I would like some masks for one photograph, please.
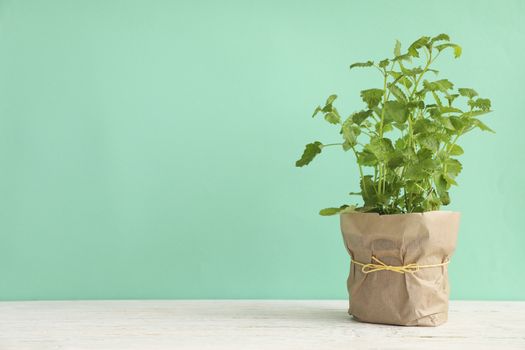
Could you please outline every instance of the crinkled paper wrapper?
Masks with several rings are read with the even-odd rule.
[[[341,214],[341,228],[346,248],[353,259],[364,264],[373,263],[372,255],[389,265],[397,266],[415,263],[422,265],[440,264],[450,259],[455,247],[459,227],[460,213],[447,211],[430,211],[432,212],[386,215],[372,213],[349,213]],[[350,300],[349,314],[360,321],[367,322],[411,326],[437,326],[447,321],[449,289],[447,266],[423,268],[416,272],[403,274],[384,270],[366,274],[362,272],[362,266],[352,263],[347,284]]]

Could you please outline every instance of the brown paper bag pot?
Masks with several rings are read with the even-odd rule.
[[[446,211],[430,211],[432,212],[386,215],[381,215],[374,213],[345,213],[340,216],[342,233],[345,245],[353,260],[364,264],[376,262],[373,256],[388,265],[399,266],[412,264],[423,265],[439,264],[449,260],[455,249],[461,213]],[[349,314],[360,321],[366,322],[410,326],[437,326],[447,321],[448,313],[449,285],[447,265],[435,267],[422,268],[417,271],[403,273],[385,270],[364,273],[361,266],[352,262],[347,283],[350,300]]]

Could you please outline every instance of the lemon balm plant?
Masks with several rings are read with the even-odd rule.
[[[359,190],[351,193],[362,197],[363,205],[346,205],[320,210],[322,216],[352,211],[391,214],[421,212],[437,210],[450,203],[449,188],[457,184],[456,179],[463,167],[457,157],[464,153],[458,142],[463,135],[475,129],[493,131],[478,118],[490,112],[491,104],[489,99],[479,97],[477,92],[470,88],[454,88],[454,84],[447,79],[436,79],[438,72],[432,66],[444,51],[451,51],[456,59],[461,56],[462,48],[452,42],[447,34],[441,34],[434,37],[424,36],[413,42],[404,53],[398,40],[395,45],[393,57],[376,62],[370,61],[351,64],[350,68],[370,68],[378,71],[382,81],[379,87],[362,90],[360,94],[365,107],[344,118],[335,106],[337,95],[330,95],[323,106],[317,106],[312,117],[322,115],[328,123],[338,126],[342,142],[326,144],[316,141],[307,145],[301,157],[296,163],[297,167],[305,166],[328,147],[339,147],[355,156],[360,176]]]
[[[349,193],[362,197],[362,204],[321,209],[320,215],[339,214],[344,242],[352,262],[347,285],[350,297],[349,313],[361,321],[410,326],[437,326],[447,321],[449,288],[447,266],[455,249],[461,213],[439,210],[450,203],[449,190],[463,168],[458,158],[464,151],[458,143],[462,136],[476,129],[493,132],[479,118],[491,111],[491,101],[481,97],[471,88],[455,88],[450,80],[436,77],[437,73],[433,65],[443,52],[451,52],[455,58],[460,57],[462,50],[457,44],[451,43],[448,35],[441,34],[434,37],[423,36],[402,51],[400,42],[396,42],[393,57],[376,62],[370,61],[352,64],[350,68],[369,68],[380,72],[381,83],[379,87],[362,90],[360,94],[365,106],[344,118],[335,106],[336,95],[329,96],[324,105],[316,108],[312,117],[322,115],[327,122],[337,127],[341,138],[340,142],[326,144],[316,141],[307,145],[296,166],[301,167],[308,164],[327,148],[339,147],[355,156],[359,173],[359,191]]]

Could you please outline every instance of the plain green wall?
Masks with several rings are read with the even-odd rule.
[[[0,10],[0,299],[223,298],[345,298],[349,259],[343,247],[337,217],[325,218],[316,215],[319,208],[348,202],[347,192],[356,189],[357,173],[352,155],[334,149],[306,168],[293,167],[306,142],[337,139],[336,131],[327,123],[309,118],[313,108],[331,93],[339,93],[345,115],[360,108],[359,91],[380,84],[374,71],[348,71],[349,62],[390,56],[396,38],[406,44],[421,36],[446,32],[465,49],[459,61],[442,54],[438,68],[458,86],[473,87],[492,100],[495,112],[484,120],[497,131],[497,135],[475,133],[464,138],[464,170],[453,193],[451,209],[463,212],[458,248],[450,266],[453,299],[525,299],[525,239],[523,210],[525,205],[523,114],[525,1],[226,1],[2,0]]]

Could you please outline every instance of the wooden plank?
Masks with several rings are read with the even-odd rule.
[[[346,314],[347,301],[213,301],[58,301],[0,302],[0,350],[27,350],[74,349],[85,350],[146,349],[150,350],[263,349],[267,350],[292,349],[320,350],[359,349],[525,349],[525,302],[496,302],[452,301],[448,324],[436,328],[402,327],[358,323]]]

